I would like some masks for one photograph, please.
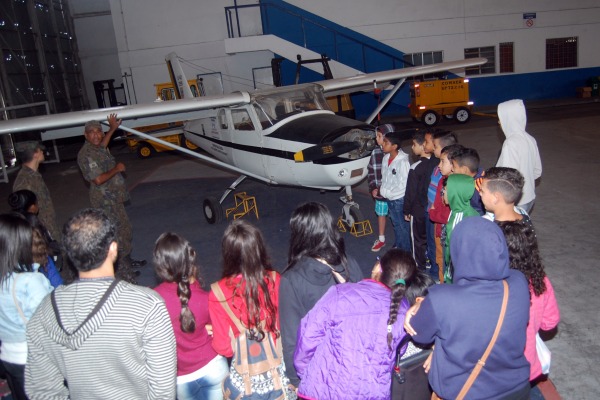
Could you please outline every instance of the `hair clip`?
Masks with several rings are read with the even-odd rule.
[[[401,284],[406,285],[405,280],[403,279],[398,279],[395,281],[395,285]]]
[[[391,325],[387,325],[387,331],[388,333],[392,333],[392,325],[390,324]]]

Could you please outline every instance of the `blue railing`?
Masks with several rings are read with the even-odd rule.
[[[260,12],[263,34],[273,34],[291,42],[321,54],[325,54],[332,59],[366,73],[400,68],[413,65],[403,60],[403,53],[391,47],[376,41],[366,36],[321,18],[280,0],[262,0],[260,4],[242,5],[236,5],[225,8],[225,13],[229,38],[241,37],[257,33],[243,34],[241,20],[254,9]]]

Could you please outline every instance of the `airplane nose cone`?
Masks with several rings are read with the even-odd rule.
[[[375,139],[371,139],[366,142],[366,150],[368,151],[372,151],[377,145],[376,141]]]

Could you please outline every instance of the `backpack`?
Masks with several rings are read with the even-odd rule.
[[[221,289],[217,282],[211,285],[214,294],[240,332],[239,336],[232,339],[232,346],[234,353],[230,368],[229,376],[222,383],[224,399],[280,400],[278,399],[294,400],[298,397],[285,372],[285,366],[283,359],[280,342],[278,341],[279,346],[275,346],[273,338],[270,332],[265,332],[265,336],[262,341],[257,341],[249,331],[234,314],[229,306]],[[261,321],[260,325],[264,327],[264,321]]]

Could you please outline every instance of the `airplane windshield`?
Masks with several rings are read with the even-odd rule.
[[[301,85],[291,88],[278,88],[271,91],[261,91],[260,95],[253,95],[253,101],[254,107],[264,129],[266,125],[272,125],[284,119],[289,116],[302,112],[317,110],[330,110],[329,106],[319,86],[315,85]]]

